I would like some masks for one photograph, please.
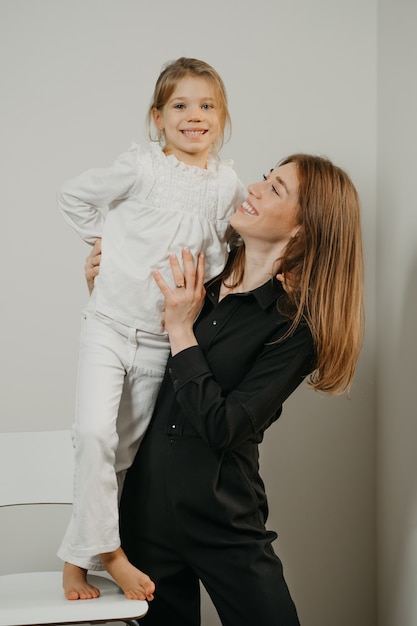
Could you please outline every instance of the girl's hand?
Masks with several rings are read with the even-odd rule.
[[[90,295],[92,293],[94,286],[95,277],[99,274],[99,268],[101,261],[101,238],[98,238],[95,243],[90,253],[86,258],[85,265],[85,276]]]
[[[183,272],[175,255],[170,255],[170,264],[175,286],[171,290],[157,269],[152,272],[153,276],[165,299],[165,310],[163,320],[164,326],[169,336],[171,347],[171,351],[173,355],[193,345],[197,345],[197,341],[193,332],[193,324],[202,306],[205,294],[204,281],[204,254],[199,254],[195,264],[191,253],[188,248],[184,248],[182,252]]]

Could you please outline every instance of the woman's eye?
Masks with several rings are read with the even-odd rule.
[[[274,185],[271,184],[272,191],[278,196],[280,195]],[[268,180],[268,178],[265,174],[261,175],[263,176],[263,180],[266,181]]]

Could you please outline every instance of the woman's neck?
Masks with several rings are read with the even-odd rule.
[[[221,298],[230,293],[245,293],[253,290],[259,287],[276,275],[279,270],[279,264],[278,260],[283,251],[274,246],[273,250],[265,251],[256,250],[252,251],[246,246],[244,268],[242,279],[235,285],[233,274],[223,282],[220,294]],[[233,285],[233,287],[228,287],[228,285]]]

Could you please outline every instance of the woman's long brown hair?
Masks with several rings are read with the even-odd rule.
[[[348,392],[351,387],[363,339],[364,314],[363,307],[363,258],[360,211],[360,204],[357,192],[349,176],[326,158],[304,154],[294,154],[284,159],[280,164],[294,163],[298,169],[299,188],[298,233],[288,244],[282,258],[278,260],[279,270],[287,279],[287,300],[283,310],[292,320],[290,332],[302,321],[306,321],[310,327],[316,350],[316,368],[310,377],[310,383],[314,389],[335,395]],[[224,278],[232,277],[238,282],[243,277],[245,252],[243,244]]]

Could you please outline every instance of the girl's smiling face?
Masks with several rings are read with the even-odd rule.
[[[189,164],[205,168],[211,147],[216,144],[221,131],[220,112],[216,102],[215,91],[208,81],[203,78],[193,76],[189,76],[180,80],[168,101],[162,108],[153,110],[153,118],[158,131],[164,131],[166,144],[164,150],[166,154],[173,154],[177,159]]]

